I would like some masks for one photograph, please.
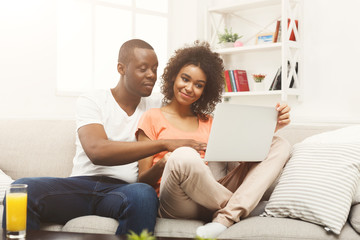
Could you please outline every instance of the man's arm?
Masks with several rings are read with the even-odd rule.
[[[152,141],[130,142],[113,141],[109,140],[102,124],[89,124],[79,128],[78,131],[80,141],[85,152],[94,165],[98,165],[113,166],[127,164],[150,156],[162,151],[172,151],[181,146],[188,146],[200,151],[206,149],[206,144],[198,142],[194,140],[158,140]]]
[[[161,177],[165,166],[167,161],[168,156],[170,156],[170,152],[168,152],[161,160],[160,158],[154,166],[153,163],[153,156],[148,157],[138,161],[139,167],[139,182],[147,183],[155,188],[159,186],[157,186],[158,181]],[[142,130],[140,130],[138,136],[138,140],[139,142],[146,141],[151,141]]]

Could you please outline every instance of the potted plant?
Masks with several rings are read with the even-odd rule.
[[[232,33],[232,29],[231,28],[229,29],[225,28],[224,31],[224,33],[218,34],[219,44],[220,44],[226,47],[228,46],[230,47],[234,47],[234,43],[243,36],[240,36],[236,33]]]
[[[263,83],[264,78],[265,80],[266,75],[264,74],[252,74],[255,84],[254,82],[254,90],[257,91],[264,91],[265,87]]]
[[[131,230],[129,234],[127,234],[127,239],[130,240],[156,240],[156,238],[152,233],[147,231],[148,230],[144,230],[139,234],[141,235],[136,234],[136,233],[132,231]]]
[[[255,82],[260,83],[263,81],[266,75],[262,74],[253,74],[253,78]]]

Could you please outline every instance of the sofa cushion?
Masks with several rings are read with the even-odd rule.
[[[15,180],[19,178],[28,177],[40,177],[44,176],[61,177],[66,177],[70,175],[72,167],[72,160],[75,154],[75,121],[71,120],[0,120],[0,144],[1,154],[0,167],[4,172]]]
[[[175,236],[181,238],[191,238],[195,237],[195,235],[197,227],[201,226],[205,223],[204,222],[196,220],[176,219],[158,218],[156,223],[155,230],[155,235],[159,237],[171,237]]]
[[[40,229],[46,231],[62,231],[63,225],[59,224],[47,223],[41,223]]]
[[[360,234],[360,204],[355,204],[357,205],[352,206],[349,216],[349,221],[351,225],[354,229],[356,231]]]
[[[114,219],[111,218],[92,215],[87,216],[79,217],[78,217],[71,220],[66,223],[62,229],[62,231],[69,232],[79,232],[88,233],[109,234],[115,234],[116,230],[118,226],[118,222]]]
[[[7,175],[0,169],[0,205],[1,203],[2,205],[5,194],[6,189],[8,188],[13,181],[13,179]]]
[[[326,144],[326,143],[333,144],[352,143],[356,143],[354,142],[360,143],[360,125],[353,125],[355,126],[350,126],[330,131],[328,131],[318,134],[313,135],[307,138],[302,142],[306,143],[321,144],[321,143]],[[352,204],[360,203],[360,177],[357,189],[352,201]]]
[[[348,223],[346,223],[340,235],[336,236],[324,231],[322,227],[308,222],[287,218],[271,218],[261,217],[252,217],[241,220],[240,222],[233,225],[216,238],[219,239],[259,240],[294,240],[298,239],[305,240],[303,239],[314,240],[312,239],[321,240],[358,240],[359,236]]]
[[[264,216],[285,217],[297,218],[324,226],[326,230],[339,234],[347,219],[359,177],[360,165],[360,143],[338,144],[328,144],[300,143],[295,145],[291,158],[287,164],[277,186],[271,196],[269,202],[266,207]]]

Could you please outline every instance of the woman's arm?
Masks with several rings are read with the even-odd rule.
[[[153,156],[148,157],[138,161],[139,167],[139,182],[147,183],[148,184],[154,187],[157,187],[157,183],[160,178],[161,178],[167,159],[170,154],[171,153],[167,153],[164,157],[157,162],[154,166],[152,166],[153,160]],[[138,141],[151,141],[142,130],[139,129],[138,136]]]
[[[286,104],[282,104],[278,103],[277,102],[276,109],[278,112],[277,124],[276,127],[275,132],[282,128],[286,126],[290,123],[290,112],[291,108]]]

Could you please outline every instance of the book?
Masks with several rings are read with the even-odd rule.
[[[275,90],[275,85],[276,87],[278,80],[279,82],[279,75],[280,75],[280,79],[281,79],[281,75],[280,74],[281,74],[281,67],[279,68],[278,69],[275,75],[271,85],[269,89],[270,90]]]
[[[228,89],[225,76],[225,72],[223,72],[224,88],[224,91],[227,92],[228,92]]]
[[[294,30],[292,30],[289,38],[290,41],[296,41],[296,39],[295,35]],[[297,30],[298,28],[298,20],[295,20],[295,26]],[[288,29],[290,24],[290,19],[288,19]]]
[[[282,77],[281,76],[282,68],[281,66],[278,70],[270,87],[269,90],[281,90],[281,81]],[[295,81],[293,76],[290,82],[289,88],[293,88]],[[298,72],[298,62],[296,62],[295,69],[296,75]],[[290,63],[288,60],[288,71],[287,76],[289,75],[290,71]]]
[[[279,20],[277,20],[276,27],[274,34],[273,42],[278,42],[279,33],[280,29],[280,25],[281,21]]]
[[[239,88],[238,87],[238,91],[249,91],[249,87],[248,83],[247,74],[245,70],[234,70],[235,80],[238,84]]]
[[[293,88],[295,83],[294,77],[293,76],[289,86],[291,88]],[[296,62],[295,69],[295,73],[298,74],[298,62]],[[290,64],[289,62],[288,64]],[[290,68],[290,65],[289,66]]]
[[[240,90],[239,82],[237,81],[236,80],[235,72],[234,71],[236,70],[230,70],[231,77],[234,79],[235,86],[236,88],[236,92],[239,92]]]
[[[224,74],[226,83],[226,86],[228,90],[228,92],[233,92],[233,90],[231,84],[230,78],[228,70],[225,70]]]
[[[237,92],[238,91],[236,87],[235,80],[233,73],[233,72],[232,70],[228,70],[230,78],[231,86],[233,90],[233,92]]]

